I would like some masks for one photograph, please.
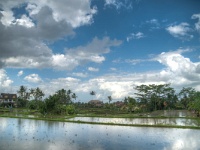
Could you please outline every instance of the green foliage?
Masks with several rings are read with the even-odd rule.
[[[159,85],[152,84],[148,85],[144,85],[136,86],[135,88],[137,91],[138,92],[134,94],[136,94],[139,101],[140,106],[141,106],[147,110],[147,111],[160,110],[173,107],[177,100],[176,94],[174,89],[170,87],[170,84],[161,84]]]
[[[27,105],[27,106],[29,109],[33,109],[33,110],[38,108],[37,101],[35,100],[31,100],[33,101],[29,101]]]
[[[182,105],[183,105],[185,109],[188,109],[189,105],[189,104],[192,105],[189,103],[193,102],[194,98],[195,100],[195,96],[196,92],[195,89],[194,89],[190,87],[186,87],[188,88],[183,87],[179,94],[180,100],[182,101],[180,101]]]
[[[55,95],[57,95],[59,98],[59,103],[66,104],[70,104],[71,102],[71,97],[70,93],[71,95],[71,90],[66,91],[65,89],[60,89],[62,90],[58,90]]]
[[[194,110],[196,112],[197,116],[199,116],[200,110],[200,92],[195,92],[194,96],[194,100],[189,103],[188,106],[189,110]]]
[[[46,103],[45,102],[41,102],[39,108],[39,112],[44,115],[47,114],[47,110]]]
[[[75,109],[74,105],[67,105],[66,108],[66,112],[71,115],[74,114],[75,114],[76,109]]]
[[[17,107],[20,108],[26,107],[28,102],[26,99],[18,98],[17,101]]]
[[[62,89],[58,91],[54,94],[55,95],[50,96],[44,100],[44,101],[40,106],[40,112],[43,114],[63,114],[67,113],[70,114],[74,114],[75,112],[75,108],[74,106],[69,104],[70,101],[71,103],[71,98],[69,94],[71,93],[71,90],[67,92],[66,90]],[[66,109],[66,105],[67,103],[67,107]]]

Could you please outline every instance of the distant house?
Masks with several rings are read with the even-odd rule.
[[[11,105],[9,104],[14,105],[15,103],[15,99],[17,99],[17,95],[16,94],[2,93],[1,92],[0,99],[0,104],[2,104]]]
[[[103,106],[103,102],[99,100],[91,100],[87,103],[90,105],[94,106],[95,107],[99,107]]]

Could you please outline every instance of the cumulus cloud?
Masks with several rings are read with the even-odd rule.
[[[140,39],[145,37],[143,33],[142,32],[138,32],[136,33],[132,33],[128,36],[126,40],[128,41],[126,42],[128,42],[133,39]]]
[[[31,14],[35,20],[36,18],[37,26],[30,26],[28,28],[22,24],[24,23],[22,20],[10,26],[5,27],[1,19],[0,26],[0,31],[3,36],[0,37],[0,67],[21,68],[53,68],[61,70],[71,70],[80,65],[84,64],[88,62],[100,63],[105,60],[104,54],[109,52],[111,47],[120,45],[121,41],[115,39],[111,41],[109,37],[105,37],[101,40],[97,38],[94,38],[91,43],[85,46],[81,46],[74,48],[65,50],[66,52],[65,54],[59,53],[54,54],[54,53],[48,46],[44,41],[47,40],[54,40],[63,36],[65,36],[73,34],[73,30],[71,25],[68,22],[61,20],[58,22],[54,19],[53,14],[53,10],[46,6],[44,6],[37,11],[37,13],[31,13]]]
[[[170,81],[175,85],[188,85],[194,87],[198,84],[199,84],[200,74],[199,76],[198,70],[200,62],[195,62],[197,63],[192,62],[189,58],[187,58],[182,55],[181,54],[185,52],[190,51],[186,49],[187,50],[180,50],[169,52],[164,53],[164,52],[157,56],[159,57],[155,58],[162,64],[166,66],[166,70],[165,68],[161,73],[162,76],[167,76],[168,74],[169,81]]]
[[[68,77],[64,78],[60,78],[48,80],[48,82],[44,82],[38,86],[45,92],[46,96],[54,94],[55,92],[61,89],[65,89],[67,90],[69,89],[73,91],[71,92],[76,92],[79,87],[80,89],[80,79],[75,78],[71,77]],[[78,94],[77,92],[76,94]],[[49,86],[50,85],[52,86]]]
[[[30,18],[25,15],[22,15],[20,19],[16,19],[16,21],[14,22],[12,22],[12,24],[16,24],[24,26],[28,28],[30,28],[34,26],[35,25]]]
[[[66,62],[65,58],[63,58],[63,54],[54,54],[53,50],[49,48],[48,43],[64,37],[75,35],[73,29],[83,25],[90,24],[93,22],[93,15],[97,13],[97,8],[92,6],[91,5],[91,1],[87,1],[77,0],[73,1],[67,0],[68,1],[62,0],[58,2],[54,2],[53,0],[48,1],[30,0],[32,1],[22,0],[18,1],[12,0],[2,0],[0,3],[0,32],[2,36],[0,36],[0,67],[21,68],[47,68],[61,66],[60,68],[67,68],[69,67],[64,67],[60,64],[58,65],[59,61]],[[105,57],[97,55],[91,55],[90,60],[99,62],[105,60]],[[16,12],[12,9],[24,9],[25,13],[20,16],[16,17]],[[70,62],[70,65],[75,66],[71,68],[77,67],[77,61],[72,59],[73,62]],[[71,59],[71,55],[65,56],[67,60]]]
[[[10,85],[11,87],[11,85],[13,82],[7,75],[6,71],[4,69],[0,69],[0,89],[3,90],[5,89],[3,88],[8,88]]]
[[[22,76],[23,74],[23,70],[22,70],[18,72],[17,76]]]
[[[180,39],[185,40],[189,40],[193,38],[193,37],[194,36],[189,33],[193,30],[191,29],[189,24],[184,22],[185,23],[182,23],[178,25],[172,25],[166,28],[167,31],[173,36]]]
[[[64,70],[62,69],[71,70],[80,65],[82,65],[88,63],[88,62],[101,63],[104,61],[105,61],[105,57],[102,55],[110,52],[110,48],[114,46],[119,46],[122,42],[119,40],[115,40],[117,39],[112,40],[108,37],[104,37],[103,39],[98,39],[96,36],[91,42],[84,46],[79,46],[75,48],[68,49],[64,50],[67,52],[64,54],[56,54],[52,56],[53,60],[52,62],[54,67],[57,69]]]
[[[159,24],[158,20],[154,18],[155,19],[147,20],[146,23],[154,24],[155,25],[159,25]]]
[[[98,72],[100,70],[97,68],[89,67],[88,70],[92,72]]]
[[[12,0],[6,1],[8,0],[2,0],[0,4],[1,4],[1,8],[7,15],[8,16],[4,15],[1,21],[6,25],[12,24],[12,21],[14,21],[14,14],[11,10],[14,8],[26,5],[25,10],[30,14],[28,15],[32,17],[40,12],[42,8],[47,7],[52,10],[53,19],[57,21],[57,22],[64,21],[68,23],[73,27],[78,27],[85,24],[89,24],[93,22],[92,21],[93,15],[97,13],[97,9],[95,5],[91,8],[91,1],[73,0],[74,1],[68,0],[62,0],[58,1],[50,0],[42,0],[44,1],[36,0],[32,0],[26,1],[28,0],[22,0],[18,1]]]
[[[73,76],[75,76],[79,77],[84,78],[88,77],[88,74],[87,73],[77,72],[76,73],[72,73]]]
[[[128,9],[132,9],[132,2],[128,0],[105,0],[105,5],[104,3],[105,7],[114,7],[118,10],[122,8]]]
[[[160,29],[160,24],[158,20],[159,19],[154,19],[156,18],[149,20],[146,21],[146,22],[149,26],[150,24],[150,30],[159,29]]]
[[[42,80],[39,76],[38,74],[31,74],[27,76],[23,79],[25,80],[32,83],[38,83],[42,81]]]
[[[135,86],[143,84],[160,84],[171,83],[171,86],[174,87],[177,92],[183,87],[193,87],[197,89],[195,90],[200,90],[200,74],[199,76],[200,68],[200,62],[193,62],[188,58],[183,56],[183,54],[188,53],[192,50],[190,49],[179,49],[174,51],[164,52],[154,57],[155,58],[151,61],[155,61],[163,65],[163,68],[157,71],[149,71],[138,73],[122,73],[116,72],[118,73],[107,74],[100,76],[87,80],[82,80],[77,78],[71,77],[62,78],[54,79],[48,79],[47,81],[39,82],[39,87],[44,91],[47,96],[63,88],[66,89],[70,89],[78,95],[78,100],[85,101],[85,102],[90,101],[91,97],[89,93],[92,90],[96,92],[95,98],[107,102],[107,96],[111,95],[114,101],[117,100],[121,100],[127,96],[136,96],[133,94],[137,91],[133,90]],[[71,75],[79,77],[86,75],[82,73],[74,73]],[[32,78],[37,78],[37,75],[32,75]]]
[[[195,23],[195,28],[200,34],[200,14],[193,14],[192,17],[192,19],[198,19],[198,21],[199,22]]]

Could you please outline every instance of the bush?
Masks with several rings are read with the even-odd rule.
[[[28,102],[27,107],[30,109],[37,109],[37,102],[34,100],[32,100]]]
[[[71,115],[71,114],[75,114],[75,109],[74,105],[67,105],[66,108],[66,113],[67,113]]]

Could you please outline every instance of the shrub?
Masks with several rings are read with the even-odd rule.
[[[71,114],[75,114],[75,109],[74,105],[67,105],[66,108],[66,112],[71,115]]]

